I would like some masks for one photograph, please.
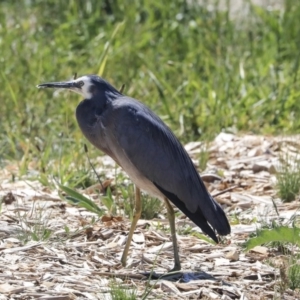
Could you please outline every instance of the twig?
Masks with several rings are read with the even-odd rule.
[[[88,149],[86,144],[84,144],[84,149],[87,155],[87,158],[90,165],[92,169],[96,175],[97,178],[101,186],[102,191],[104,192],[104,188],[101,180],[93,165],[90,160],[88,153]]]
[[[92,274],[96,275],[112,277],[127,278],[131,278],[140,280],[144,279],[148,278],[147,277],[141,274],[132,274],[126,273],[128,274],[122,273],[105,272],[101,272],[93,271]]]
[[[122,93],[123,93],[123,92],[125,88],[125,84],[123,84],[120,89],[119,92]]]
[[[213,198],[223,194],[234,189],[238,187],[240,185],[236,185],[231,187],[230,187],[213,195],[212,196]]]

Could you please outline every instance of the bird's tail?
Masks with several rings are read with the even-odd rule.
[[[213,206],[209,215],[206,216],[207,220],[216,231],[221,235],[225,235],[230,234],[231,230],[231,228],[225,213],[220,205],[215,201],[213,197],[209,194],[209,196],[212,202]]]
[[[210,201],[207,201],[207,208],[205,211],[205,216],[199,206],[196,211],[192,212],[188,210],[184,203],[175,195],[163,189],[155,184],[158,189],[176,206],[192,221],[205,233],[210,237],[217,243],[219,242],[214,230],[216,230],[218,234],[223,235],[228,235],[231,231],[230,225],[226,216],[222,208],[213,198],[208,192],[207,194],[207,198],[208,196]]]
[[[189,211],[184,204],[180,207],[178,205],[178,201],[176,204],[183,213],[187,215],[196,225],[200,227],[201,230],[209,236],[218,244],[219,241],[215,233],[215,231],[220,235],[225,235],[230,234],[231,230],[230,225],[224,211],[218,203],[213,199],[211,195],[209,195],[212,201],[212,206],[210,210],[205,210],[205,216],[199,206],[194,213]],[[175,202],[170,199],[173,203]]]

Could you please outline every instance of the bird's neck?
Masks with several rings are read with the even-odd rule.
[[[114,89],[109,89],[111,90],[105,90],[101,96],[102,99],[107,99],[105,100],[109,102],[113,101],[119,97],[123,96],[122,95],[120,92]]]

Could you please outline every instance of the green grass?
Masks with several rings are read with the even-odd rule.
[[[255,247],[260,245],[269,243],[274,242],[286,243],[290,243],[299,247],[300,245],[300,229],[296,227],[292,228],[285,226],[279,226],[275,228],[270,230],[268,229],[260,230],[258,233],[257,237],[252,238],[247,241],[246,245],[246,249],[249,250]]]
[[[81,97],[68,92],[39,91],[35,86],[42,82],[70,79],[76,71],[80,75],[94,73],[100,74],[118,88],[125,84],[125,94],[141,100],[156,112],[171,128],[183,143],[196,140],[206,141],[215,137],[220,131],[233,132],[250,132],[264,134],[279,134],[300,133],[300,83],[299,79],[300,45],[300,1],[285,0],[285,12],[273,11],[252,6],[248,19],[238,20],[231,19],[229,10],[208,9],[208,5],[199,6],[198,1],[177,0],[157,1],[119,0],[102,1],[92,0],[56,0],[4,1],[0,2],[0,76],[2,84],[0,91],[1,108],[0,113],[0,167],[15,161],[19,166],[19,173],[10,175],[15,180],[24,175],[38,178],[44,185],[56,187],[58,183],[64,186],[74,188],[86,187],[98,181],[92,170],[83,146],[86,142],[76,123],[74,112]],[[33,222],[28,214],[18,215],[24,223],[21,240],[25,243],[29,240],[48,240],[53,237],[46,218],[37,212]],[[299,288],[299,267],[292,261],[288,270],[289,288]],[[131,201],[133,193],[122,187],[119,181],[117,186],[124,209],[132,210]],[[111,294],[116,299],[135,299],[136,295],[122,291],[117,287]],[[149,202],[148,217],[152,218],[159,209],[153,206],[152,199],[145,198]],[[204,150],[199,157],[201,169],[205,169],[208,155]],[[117,210],[108,194],[105,204],[109,211]],[[99,151],[89,145],[89,155],[92,159],[99,155]],[[292,191],[292,196],[298,193],[284,182],[282,192]],[[91,203],[81,198],[84,207],[99,211]],[[218,0],[210,0],[214,7],[218,7]],[[281,199],[290,199],[290,195],[286,194]],[[65,233],[69,236],[69,229],[65,226]],[[72,194],[75,201],[80,196]]]
[[[135,203],[135,193],[133,184],[125,185],[123,184],[124,178],[123,174],[116,175],[117,195],[114,202],[121,210],[121,211],[114,210],[115,215],[117,213],[127,216],[127,217],[132,218],[134,213]],[[141,218],[148,220],[155,218],[158,214],[160,212],[164,209],[164,205],[162,201],[156,198],[154,198],[142,192],[141,195],[141,201],[142,207]]]
[[[280,281],[274,286],[281,296],[280,300],[287,288],[294,290],[300,289],[300,272],[299,259],[300,257],[298,251],[300,244],[300,232],[299,223],[297,219],[297,213],[294,214],[285,225],[283,225],[275,202],[273,202],[274,208],[279,218],[269,223],[265,221],[262,222],[262,227],[257,229],[256,234],[252,234],[251,236],[244,245],[246,250],[248,251],[259,245],[263,245],[271,249],[275,249],[281,254],[275,258],[276,264],[274,264],[274,257],[270,260],[265,261],[272,266],[279,269]]]
[[[51,211],[49,214],[49,211],[45,212],[45,207],[41,207],[38,205],[34,205],[32,210],[23,212],[18,210],[16,214],[20,228],[20,229],[17,233],[17,237],[23,245],[30,241],[47,241],[51,238],[53,231],[49,225],[49,221],[51,218]]]
[[[137,294],[136,290],[133,289],[129,290],[123,287],[121,284],[114,280],[115,281],[112,281],[110,285],[111,288],[110,292],[111,298],[113,300],[136,300],[137,298]]]
[[[300,258],[298,254],[298,257],[292,258],[289,264],[288,273],[289,282],[289,286],[292,290],[299,289],[300,289],[300,269],[299,260]]]
[[[40,174],[51,174],[63,184],[74,186],[86,185],[86,174],[89,169],[83,147],[84,139],[75,121],[74,112],[80,98],[70,93],[56,93],[36,90],[36,84],[46,81],[69,79],[76,72],[80,75],[90,73],[100,73],[118,88],[126,83],[126,94],[141,100],[159,114],[175,132],[182,142],[210,139],[222,130],[229,131],[251,131],[255,133],[287,133],[298,132],[300,128],[300,108],[298,101],[300,94],[299,72],[300,40],[297,29],[300,25],[300,2],[290,0],[285,1],[285,12],[270,11],[253,6],[248,21],[243,20],[243,24],[229,18],[229,11],[208,10],[207,5],[199,6],[198,1],[170,0],[166,2],[117,0],[99,2],[95,0],[79,1],[2,1],[0,5],[1,69],[2,87],[0,91],[1,106],[0,149],[0,163],[13,160],[20,161],[20,176],[28,173],[29,161]],[[99,153],[90,146],[91,158]],[[218,1],[212,0],[216,8]]]
[[[162,201],[156,198],[154,198],[146,194],[142,193],[141,197],[142,207],[141,218],[143,219],[150,220],[156,217],[157,217],[158,213],[162,211],[164,209],[164,205]],[[130,192],[131,191],[133,192],[133,186],[129,187],[126,188],[129,190],[129,196],[128,198],[123,198],[122,202],[123,202],[121,206],[123,207],[125,215],[128,216],[133,217],[135,202],[134,193]],[[124,195],[124,189],[121,190],[123,191],[122,195]]]
[[[276,186],[278,195],[282,200],[284,202],[290,202],[296,199],[300,192],[300,162],[299,157],[295,157],[286,155],[283,157],[281,157],[281,166],[276,174],[277,182]]]

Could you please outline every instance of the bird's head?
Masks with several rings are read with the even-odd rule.
[[[60,82],[53,82],[43,83],[37,86],[39,88],[50,88],[67,89],[77,93],[81,95],[86,99],[90,99],[99,94],[99,95],[104,94],[109,95],[121,95],[115,88],[102,78],[96,75],[86,75],[73,80]]]

